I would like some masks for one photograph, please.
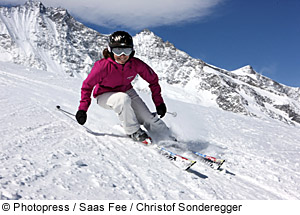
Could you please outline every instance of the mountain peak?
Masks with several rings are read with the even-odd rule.
[[[241,68],[245,70],[253,71],[253,67],[251,65],[247,65]]]
[[[46,8],[43,4],[43,3],[39,1],[29,0],[25,2],[24,6],[28,8],[36,8],[40,10],[40,12],[44,12],[46,9]]]
[[[244,72],[245,72],[249,74],[256,74],[256,73],[252,66],[248,65],[245,66],[241,68]]]
[[[149,36],[152,32],[153,35],[153,32],[148,29],[144,29],[139,33],[144,34],[148,34]]]
[[[233,71],[232,71],[233,73],[238,75],[257,74],[253,68],[253,67],[249,65],[245,65],[247,66],[244,66],[240,68]]]
[[[37,7],[41,6],[44,6],[42,2],[39,1],[29,0],[24,3],[25,6],[35,7],[39,6]]]
[[[143,30],[136,35],[135,37],[138,38],[140,37],[147,40],[151,40],[156,38],[160,38],[153,33],[153,32],[148,29],[145,29]]]

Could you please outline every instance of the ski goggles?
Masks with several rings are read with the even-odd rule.
[[[117,48],[112,48],[112,51],[115,55],[120,56],[124,54],[124,55],[128,56],[132,53],[133,49],[131,48],[127,48],[115,47]]]

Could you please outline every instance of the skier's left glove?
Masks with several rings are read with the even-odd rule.
[[[167,111],[167,109],[165,103],[163,103],[161,104],[156,107],[157,113],[160,117],[161,118],[163,118],[165,115]]]

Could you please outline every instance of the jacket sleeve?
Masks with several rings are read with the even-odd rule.
[[[101,70],[100,62],[98,60],[94,65],[91,71],[87,77],[83,82],[81,90],[81,97],[80,104],[78,109],[81,110],[87,111],[91,103],[91,96],[93,89],[97,83],[101,82],[100,70]]]
[[[159,84],[159,80],[157,75],[150,66],[149,66],[145,63],[141,61],[140,63],[141,63],[140,65],[138,74],[146,81],[149,83],[149,87],[152,93],[152,99],[156,107],[157,106],[161,104],[165,102],[164,101],[161,95],[161,88]]]

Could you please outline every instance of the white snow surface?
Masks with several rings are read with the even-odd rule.
[[[300,199],[300,175],[299,171],[300,133],[299,125],[290,126],[276,120],[255,118],[224,111],[208,104],[209,98],[202,104],[193,102],[197,97],[190,92],[162,82],[163,95],[169,111],[178,113],[177,118],[167,115],[163,119],[181,141],[179,148],[164,143],[166,147],[184,156],[196,159],[189,151],[194,150],[216,157],[226,159],[223,171],[215,171],[199,161],[188,173],[179,169],[152,147],[146,147],[127,138],[113,136],[108,134],[124,135],[115,113],[98,107],[94,100],[88,112],[88,120],[85,125],[96,133],[90,134],[72,118],[55,109],[57,105],[72,113],[76,113],[79,104],[82,79],[70,77],[66,74],[43,71],[9,63],[0,62],[0,101],[1,108],[0,123],[0,199],[72,199],[157,200],[242,199]],[[155,109],[148,91],[138,92],[153,112]]]

